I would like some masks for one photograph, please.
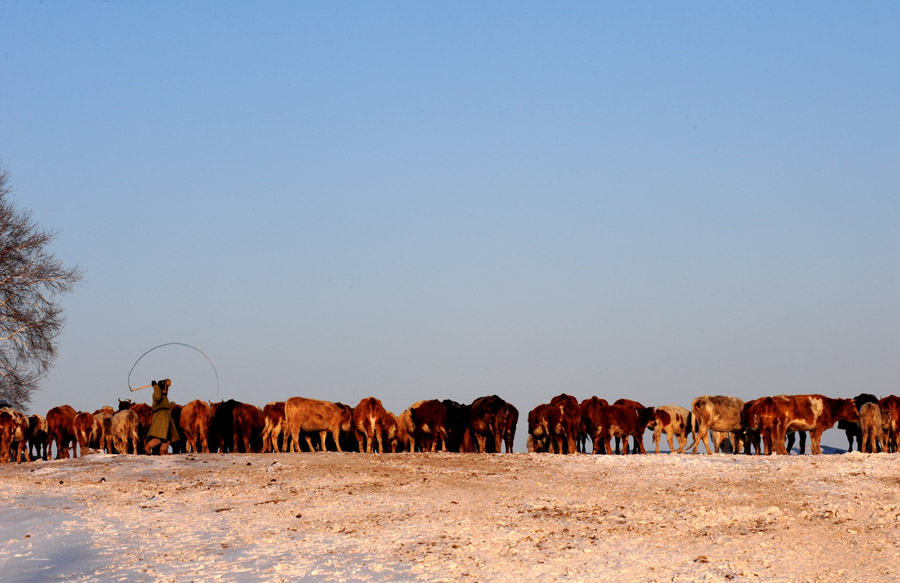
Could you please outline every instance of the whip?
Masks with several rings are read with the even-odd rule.
[[[153,384],[134,388],[132,388],[130,382],[133,371],[137,364],[146,356],[150,353],[159,348],[172,345],[176,345],[190,348],[200,353],[205,358],[212,368],[215,375],[217,386],[216,394],[219,395],[219,375],[214,365],[209,357],[200,349],[192,345],[180,342],[169,342],[154,347],[143,353],[133,364],[128,374],[127,384],[130,392],[134,392],[140,390],[150,387]]]

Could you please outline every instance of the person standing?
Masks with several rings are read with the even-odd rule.
[[[165,379],[158,382],[154,380],[151,384],[153,388],[152,406],[153,414],[150,427],[147,434],[148,440],[145,445],[145,451],[150,454],[155,446],[160,446],[160,455],[168,454],[169,443],[179,439],[179,435],[170,411],[170,404],[168,398],[168,390],[171,384],[171,379]]]

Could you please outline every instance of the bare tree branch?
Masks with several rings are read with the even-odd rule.
[[[42,229],[34,222],[30,212],[16,209],[10,198],[11,190],[8,173],[0,167],[0,396],[18,408],[24,410],[39,382],[46,374],[57,356],[55,340],[62,331],[64,319],[61,309],[56,302],[56,296],[73,291],[83,276],[81,269],[65,267],[48,249],[55,237],[55,232]]]

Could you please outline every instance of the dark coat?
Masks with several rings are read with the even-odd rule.
[[[170,404],[167,395],[168,389],[171,384],[169,378],[159,382],[153,381],[152,385],[154,389],[152,407],[153,411],[153,415],[149,429],[147,434],[149,438],[157,438],[164,442],[171,442],[180,440],[178,432],[170,411]]]

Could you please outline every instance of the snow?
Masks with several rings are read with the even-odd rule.
[[[4,494],[0,502],[0,572],[4,581],[468,581],[894,581],[900,573],[900,458],[896,453],[774,457],[722,455],[562,456],[547,454],[306,454],[127,456],[96,454],[80,459],[0,465]]]

